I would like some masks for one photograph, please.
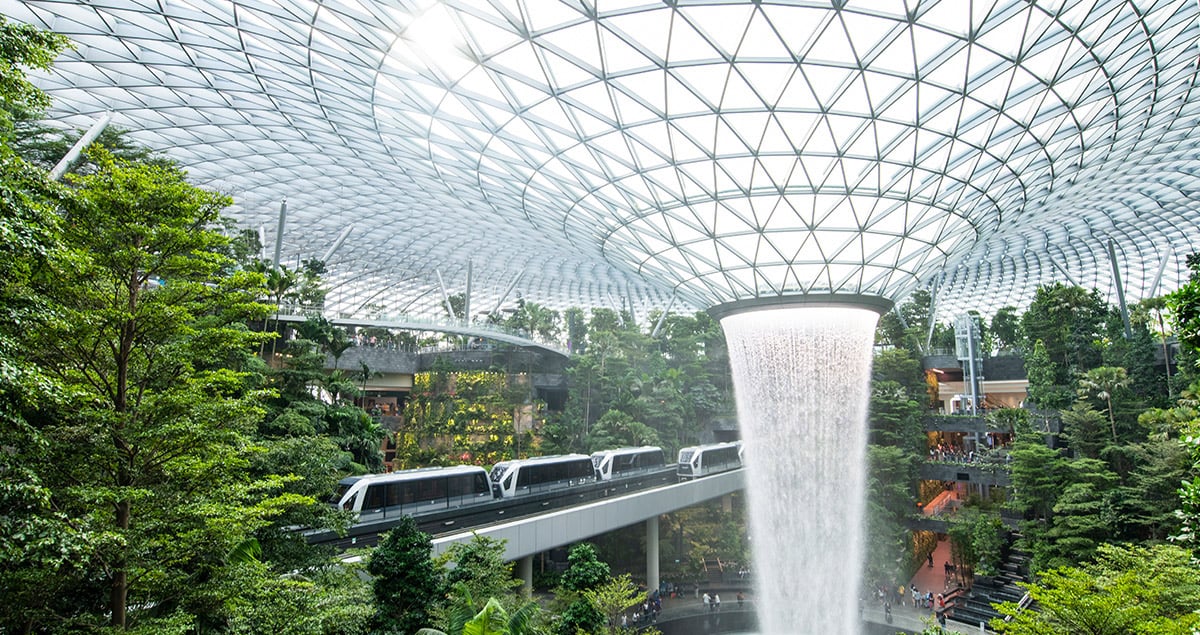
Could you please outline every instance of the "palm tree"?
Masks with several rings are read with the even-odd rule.
[[[280,305],[283,299],[290,291],[296,282],[296,274],[283,265],[265,270],[265,285],[267,289],[272,303],[276,306],[274,328],[278,328],[280,312]],[[275,339],[272,339],[272,358],[276,351]],[[260,264],[259,268],[265,268],[265,264]]]
[[[536,601],[529,601],[520,606],[516,611],[509,613],[496,598],[490,598],[480,611],[472,614],[474,603],[467,588],[460,583],[457,590],[464,596],[464,601],[455,605],[450,611],[448,631],[443,631],[431,628],[423,628],[417,631],[415,635],[539,635],[540,631],[536,628],[534,618],[541,609]]]
[[[1104,366],[1089,370],[1079,379],[1079,393],[1083,396],[1095,396],[1105,401],[1110,422],[1111,430],[1114,444],[1117,440],[1115,424],[1115,417],[1112,404],[1112,396],[1114,392],[1129,385],[1129,380],[1126,369],[1119,367]]]
[[[329,340],[327,344],[327,351],[334,357],[335,363],[334,370],[337,371],[340,358],[344,352],[355,345],[355,342],[347,336],[345,330],[340,328],[335,328],[332,332]]]

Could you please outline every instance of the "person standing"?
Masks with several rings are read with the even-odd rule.
[[[703,605],[706,610],[711,610],[711,597],[706,591],[703,595]]]
[[[720,603],[721,602],[719,594],[714,594],[712,599],[713,603],[713,609],[719,611]]]
[[[742,608],[744,603],[745,597],[744,593],[741,591],[739,591],[736,596],[738,607]]]

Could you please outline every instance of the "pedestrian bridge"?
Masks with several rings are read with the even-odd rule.
[[[278,321],[302,323],[312,317],[321,317],[336,326],[368,328],[373,327],[386,329],[441,332],[493,340],[562,356],[569,357],[568,351],[553,343],[539,341],[531,338],[526,334],[520,333],[495,325],[466,324],[457,320],[436,320],[428,318],[403,315],[385,316],[374,318],[365,318],[323,314],[320,310],[293,306],[281,305]]]

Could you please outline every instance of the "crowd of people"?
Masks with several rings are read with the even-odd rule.
[[[656,622],[662,610],[661,596],[658,590],[653,590],[641,604],[634,607],[631,615],[627,613],[622,615],[621,626],[625,627]]]
[[[885,618],[891,624],[891,614],[893,606],[899,607],[908,606],[920,610],[928,610],[934,614],[935,618],[940,625],[945,625],[947,604],[943,593],[934,593],[933,590],[921,592],[915,583],[906,588],[903,584],[899,584],[894,587],[888,586],[879,586],[876,590],[877,601],[883,605]]]
[[[967,450],[960,446],[945,444],[939,444],[929,448],[929,460],[935,462],[954,463],[967,465],[984,462],[1011,461],[1010,456],[1007,451],[1003,451],[999,449],[991,449],[979,451],[975,450]]]

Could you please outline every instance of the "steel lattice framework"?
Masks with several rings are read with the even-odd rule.
[[[543,305],[663,308],[673,295],[696,308],[746,298],[815,293],[867,294],[899,299],[922,284],[932,289],[943,312],[1026,304],[1038,284],[1059,280],[1112,290],[1110,247],[1131,300],[1163,293],[1186,277],[1185,257],[1197,249],[1200,189],[1197,74],[1200,8],[1195,0],[846,0],[771,2],[608,0],[91,0],[0,0],[5,15],[68,35],[76,44],[39,83],[56,100],[50,118],[82,129],[107,109],[136,139],[182,162],[197,182],[234,194],[233,218],[273,239],[279,200],[290,201],[282,262],[322,256],[349,225],[351,238],[329,260],[333,308],[346,313],[437,310],[439,272],[454,292],[463,290],[468,261],[473,263],[476,306],[489,310],[510,288]]]

